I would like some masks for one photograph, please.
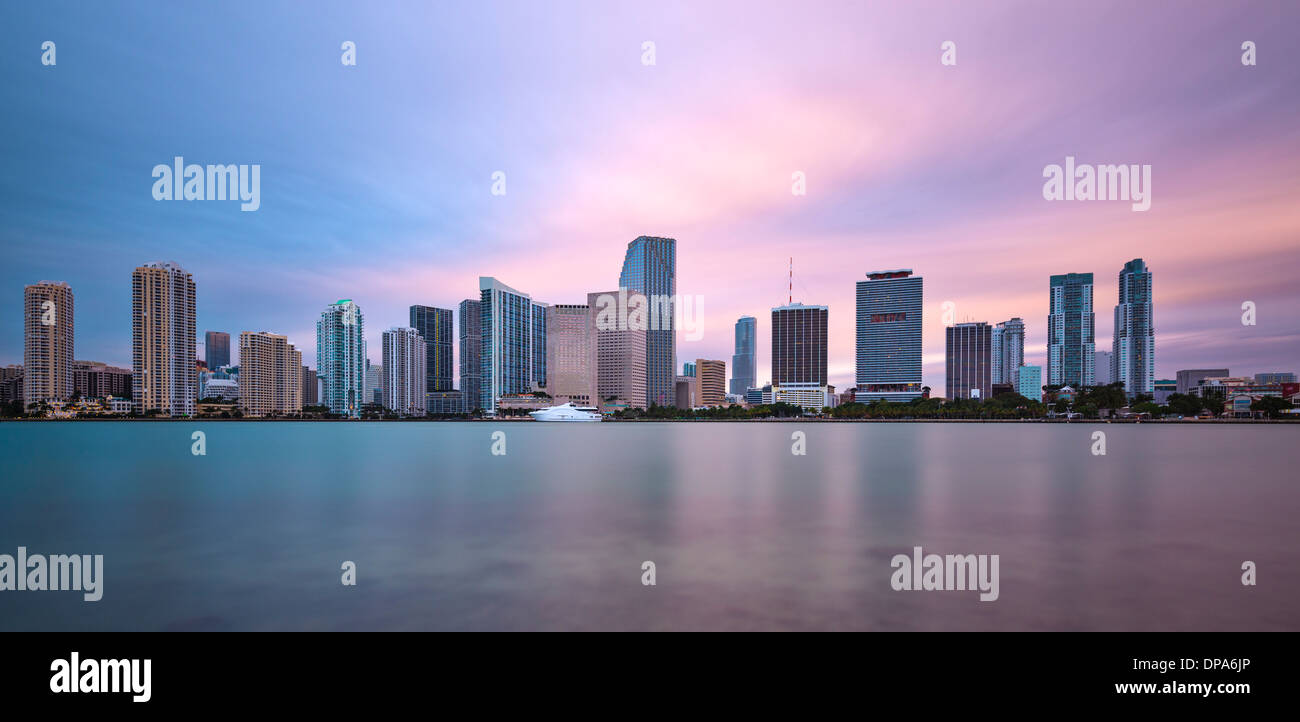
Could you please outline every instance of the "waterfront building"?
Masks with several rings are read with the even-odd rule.
[[[1126,263],[1119,275],[1118,301],[1114,311],[1114,334],[1110,376],[1113,383],[1122,383],[1130,399],[1139,394],[1151,395],[1154,391],[1154,332],[1152,310],[1152,273],[1140,257]]]
[[[906,401],[922,397],[922,325],[923,277],[913,275],[911,268],[869,272],[866,280],[856,282],[856,399],[861,403],[875,400]]]
[[[729,388],[730,394],[743,396],[747,390],[756,384],[756,319],[751,316],[743,316],[737,320],[734,330],[734,351],[732,359],[732,376]]]
[[[372,401],[364,395],[367,360],[364,336],[364,317],[360,307],[350,299],[343,299],[332,304],[323,311],[317,323],[317,374],[322,383],[321,405],[327,406],[332,413],[359,419],[363,405]]]
[[[160,262],[138,267],[132,273],[132,347],[133,367],[132,394],[136,409],[141,413],[155,412],[169,416],[194,416],[198,386],[196,359],[196,293],[192,275],[174,262]]]

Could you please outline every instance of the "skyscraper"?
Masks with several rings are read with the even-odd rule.
[[[508,286],[491,277],[480,277],[481,305],[481,380],[480,403],[485,412],[495,414],[499,397],[504,395],[519,394],[542,389],[545,382],[545,321],[544,306],[532,301],[531,297]],[[535,347],[539,342],[543,345],[539,352]]]
[[[469,413],[481,407],[481,383],[482,305],[480,300],[465,299],[459,305],[459,381],[464,401],[464,411]]]
[[[698,376],[697,380],[699,391],[699,404],[706,407],[723,406],[726,400],[725,393],[726,369],[725,362],[721,360],[697,359],[696,363]]]
[[[991,379],[993,384],[1015,384],[1015,371],[1023,364],[1025,328],[1022,318],[1016,317],[998,324],[991,330]]]
[[[649,330],[629,327],[626,323],[619,323],[621,298],[627,296],[626,292],[610,291],[588,294],[589,317],[592,323],[590,334],[594,340],[596,357],[594,398],[597,405],[607,409],[606,404],[624,405],[631,408],[648,408],[646,359]],[[676,391],[674,378],[674,403],[676,400]]]
[[[409,310],[410,324],[423,339],[426,347],[426,392],[436,392],[453,390],[453,341],[454,335],[452,310],[419,305],[412,305]]]
[[[991,365],[992,351],[992,328],[985,322],[958,323],[946,328],[946,394],[949,399],[963,399],[972,398],[989,399],[992,395]]]
[[[732,377],[730,385],[730,394],[743,396],[748,389],[754,387],[756,380],[756,319],[751,316],[743,316],[735,323],[734,353],[732,359]]]
[[[856,285],[856,400],[863,403],[876,400],[903,401],[920,398],[922,391],[922,323],[923,277],[913,275],[911,269],[868,272],[866,281],[858,281]]]
[[[205,331],[205,361],[207,368],[214,371],[230,364],[230,336],[227,332]]]
[[[74,297],[67,282],[42,281],[36,284],[26,286],[24,292],[24,363],[23,400],[24,406],[41,401],[65,400],[72,396],[75,388],[74,371]]]
[[[566,399],[581,407],[594,404],[596,349],[589,306],[578,304],[558,304],[546,307],[546,348],[548,381],[547,392],[557,399]]]
[[[317,374],[322,383],[321,405],[328,406],[330,413],[359,418],[363,404],[372,401],[364,397],[363,392],[367,362],[364,335],[364,318],[360,308],[350,299],[343,299],[332,304],[323,311],[317,323]]]
[[[798,303],[772,308],[771,363],[773,402],[791,403],[818,412],[830,404],[827,398],[827,350],[828,308],[824,306],[812,306]]]
[[[650,326],[647,332],[646,389],[648,403],[671,407],[675,402],[675,332],[674,328],[675,278],[675,240],[670,238],[640,236],[629,243],[619,280],[619,287],[645,295],[650,305]]]
[[[809,306],[798,303],[772,308],[771,372],[773,386],[784,386],[792,384],[811,384],[823,386],[827,385],[827,344],[828,310],[827,306]]]
[[[1050,276],[1048,331],[1048,385],[1059,386],[1069,385],[1076,389],[1095,386],[1094,363],[1095,346],[1093,300],[1093,273],[1070,273]]]
[[[1124,384],[1125,391],[1130,397],[1140,394],[1154,394],[1154,333],[1152,313],[1152,274],[1140,257],[1126,263],[1119,275],[1118,301],[1114,313],[1114,335],[1111,364],[1113,382]]]
[[[404,415],[422,416],[426,413],[427,345],[416,329],[408,327],[394,327],[382,332],[382,357],[381,386],[384,407]]]
[[[245,414],[254,417],[295,414],[302,410],[302,353],[288,342],[286,336],[262,332],[244,332],[239,335],[240,371],[238,376],[239,404]]]
[[[194,416],[198,386],[196,363],[196,293],[192,275],[173,262],[159,262],[135,268],[132,275],[133,393],[135,408],[142,413],[153,411],[172,416]]]

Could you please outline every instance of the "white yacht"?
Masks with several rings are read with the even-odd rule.
[[[528,413],[534,420],[541,421],[574,422],[599,422],[603,418],[596,407],[579,407],[567,402],[560,405],[534,411]]]

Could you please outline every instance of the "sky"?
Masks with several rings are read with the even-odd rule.
[[[1184,368],[1227,367],[1235,374],[1300,369],[1300,42],[1300,4],[1292,2],[951,2],[480,3],[442,7],[429,3],[5,3],[0,21],[0,293],[14,304],[0,316],[0,364],[22,363],[22,288],[41,280],[67,281],[75,294],[76,357],[130,367],[130,275],[136,265],[172,259],[194,274],[198,330],[282,332],[315,365],[315,320],[329,302],[351,297],[363,308],[371,359],[378,363],[382,329],[407,325],[412,303],[449,308],[478,295],[478,276],[493,276],[545,303],[579,303],[588,292],[614,289],[628,242],[641,234],[677,238],[678,293],[701,299],[703,337],[678,341],[678,364],[699,358],[731,359],[735,319],[758,318],[758,381],[770,380],[770,308],[785,304],[791,257],[794,301],[829,306],[829,381],[842,390],[853,385],[855,283],[874,269],[910,268],[925,279],[924,376],[938,394],[943,387],[944,303],[953,303],[955,321],[1025,318],[1027,363],[1043,363],[1050,274],[1094,272],[1097,349],[1110,350],[1119,271],[1130,258],[1144,258],[1153,273],[1157,378]],[[242,213],[237,202],[154,200],[152,169],[180,155],[190,164],[261,164],[261,208]],[[1152,207],[1136,213],[1126,201],[1045,201],[1043,168],[1070,155],[1081,164],[1150,164]],[[46,40],[56,43],[56,65],[40,62]],[[341,63],[345,40],[356,45],[356,66]],[[1242,304],[1255,303],[1256,325],[1242,325]],[[941,63],[945,41],[956,43],[956,65]],[[1242,65],[1244,41],[1256,45],[1256,65]],[[794,172],[806,176],[806,195],[791,193]],[[497,171],[505,173],[505,195],[491,193]]]

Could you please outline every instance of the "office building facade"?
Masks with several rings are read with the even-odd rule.
[[[922,326],[923,278],[914,275],[911,269],[869,272],[866,280],[856,283],[856,400],[863,403],[877,400],[894,401],[909,401],[922,396]]]
[[[629,243],[619,279],[620,288],[645,295],[649,304],[650,327],[646,332],[646,394],[648,403],[671,407],[675,402],[675,343],[674,318],[676,294],[675,279],[675,240],[671,238],[641,236]]]
[[[546,307],[546,338],[545,342],[547,378],[546,392],[558,402],[568,401],[580,406],[595,405],[595,366],[597,362],[597,352],[593,335],[594,328],[589,306],[576,304],[557,304]]]
[[[533,301],[529,295],[518,291],[490,277],[480,277],[481,330],[480,359],[481,377],[480,406],[488,414],[495,414],[497,402],[502,396],[526,393],[545,389],[545,307]]]
[[[946,327],[946,396],[950,399],[988,399],[992,397],[992,329],[987,322],[968,322]]]
[[[731,394],[743,396],[747,390],[755,385],[756,379],[756,319],[751,316],[744,316],[736,321],[734,332],[734,351],[732,359],[732,376],[729,389]]]
[[[618,292],[599,292],[588,294],[588,306],[593,310],[589,315],[592,324],[590,332],[596,347],[595,381],[596,387],[593,395],[596,403],[602,410],[613,407],[648,408],[646,363],[648,358],[646,348],[649,341],[649,331],[620,324],[611,325],[602,321],[601,309],[607,307],[610,297],[618,298]],[[677,398],[674,376],[674,405]]]
[[[696,363],[699,394],[699,405],[707,407],[721,406],[725,404],[726,374],[726,363],[721,360],[697,359]]]
[[[454,389],[453,353],[455,332],[453,325],[453,310],[413,304],[409,309],[410,327],[415,329],[424,341],[426,348],[426,392],[447,391]]]
[[[462,403],[466,414],[481,407],[481,383],[482,305],[480,300],[465,299],[459,305],[459,383],[463,398]]]
[[[227,332],[205,331],[205,353],[204,357],[206,366],[212,371],[231,364],[230,351],[230,336]]]

